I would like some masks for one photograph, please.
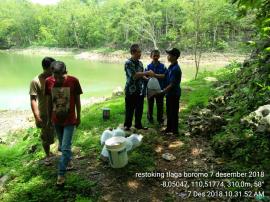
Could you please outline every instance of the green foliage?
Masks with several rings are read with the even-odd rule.
[[[108,47],[118,49],[125,49],[129,47],[131,43],[138,42],[142,44],[144,49],[161,48],[166,48],[169,46],[179,46],[183,50],[191,50],[193,47],[194,37],[199,33],[203,47],[209,49],[224,50],[224,43],[232,44],[239,41],[250,39],[252,32],[241,32],[250,28],[250,24],[252,24],[252,15],[245,17],[246,21],[237,18],[237,11],[236,7],[225,0],[217,1],[211,0],[189,1],[167,0],[163,1],[157,0],[148,0],[144,1],[134,0],[109,0],[101,2],[97,1],[62,0],[56,5],[42,6],[38,4],[32,4],[31,1],[4,0],[0,2],[0,47],[7,48],[14,46],[18,47],[35,45],[65,47],[88,48]],[[199,15],[200,23],[197,27],[195,17]],[[219,43],[224,41],[223,45]],[[267,19],[264,23],[268,23]]]
[[[234,113],[226,116],[228,119],[228,123],[226,127],[223,131],[215,135],[212,140],[213,145],[216,151],[233,160],[234,161],[233,166],[240,164],[242,165],[241,169],[248,167],[259,169],[269,169],[270,143],[269,138],[269,134],[260,133],[253,128],[249,128],[242,124],[241,123],[241,119],[261,106],[269,103],[270,96],[269,69],[269,61],[270,55],[268,50],[270,45],[269,42],[269,35],[270,31],[269,26],[269,14],[270,2],[266,0],[236,0],[233,2],[238,4],[239,9],[243,15],[248,15],[252,10],[256,10],[256,19],[257,29],[260,34],[258,40],[249,42],[249,44],[255,49],[250,59],[245,61],[242,68],[234,68],[237,72],[232,74],[226,78],[221,79],[228,87],[223,92],[228,98],[226,101],[226,105],[234,109]]]

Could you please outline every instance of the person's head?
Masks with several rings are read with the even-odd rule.
[[[45,72],[49,74],[53,73],[52,72],[51,65],[55,60],[54,58],[49,57],[45,57],[45,59],[44,57],[42,61],[42,65],[44,72]]]
[[[130,53],[132,57],[132,58],[137,59],[139,60],[141,56],[141,50],[138,44],[134,44],[132,45],[131,45],[130,49]]]
[[[157,62],[159,60],[160,56],[160,51],[156,49],[154,50],[152,50],[150,56],[153,61],[153,62]]]
[[[180,53],[179,49],[175,48],[173,48],[169,50],[166,50],[167,55],[168,54],[167,58],[170,63],[175,63],[178,59],[179,58],[181,53]]]
[[[65,63],[61,61],[56,61],[51,64],[51,65],[53,77],[55,78],[56,82],[62,82],[64,79],[65,74],[67,74],[66,67]]]

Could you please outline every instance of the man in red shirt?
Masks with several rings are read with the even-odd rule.
[[[53,75],[47,78],[45,84],[45,92],[47,96],[48,108],[48,117],[51,117],[51,120],[55,127],[59,142],[59,147],[62,153],[59,164],[58,168],[58,172],[57,185],[63,185],[65,180],[64,176],[65,174],[68,163],[71,161],[71,147],[72,137],[74,133],[75,126],[79,126],[80,122],[81,105],[80,98],[80,94],[82,94],[82,90],[78,79],[74,77],[67,74],[66,67],[64,63],[60,61],[56,61],[52,63],[52,67]]]

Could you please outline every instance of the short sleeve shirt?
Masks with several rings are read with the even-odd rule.
[[[82,94],[82,90],[78,79],[74,77],[68,75],[60,86],[57,86],[54,77],[52,76],[46,79],[45,86],[45,91],[46,95],[50,95],[52,100],[52,121],[54,124],[63,125],[63,126],[68,125],[74,125],[76,124],[75,103],[76,96]]]
[[[45,80],[46,78],[42,75],[44,74],[41,74],[37,76],[31,81],[30,86],[29,95],[32,96],[37,96],[38,103],[38,107],[39,111],[41,117],[46,117],[47,115],[46,94],[45,96]]]
[[[172,84],[172,88],[170,89],[166,95],[167,96],[181,96],[181,90],[180,86],[182,74],[182,72],[178,63],[176,63],[169,66],[168,71],[166,75],[166,79],[167,85]]]
[[[154,64],[153,62],[149,64],[145,70],[146,71],[150,71],[151,69],[154,73],[158,74],[162,74],[166,75],[167,71],[167,70],[164,64],[163,64],[159,62],[156,64]],[[161,78],[158,79],[161,89],[165,89],[164,88],[166,84],[165,78],[161,79]]]
[[[143,95],[143,84],[144,86],[143,78],[141,78],[135,79],[134,77],[137,72],[143,72],[144,69],[143,66],[142,62],[138,60],[137,61],[133,59],[128,59],[125,64],[126,82],[125,88],[125,92],[127,95],[138,94]]]

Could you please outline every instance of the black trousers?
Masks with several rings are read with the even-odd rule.
[[[167,126],[166,131],[169,132],[177,133],[178,135],[178,127],[179,107],[180,96],[167,96],[166,99],[166,104],[167,122]]]
[[[150,98],[148,98],[148,111],[147,116],[149,120],[153,120],[153,113],[154,103],[156,100],[157,114],[157,120],[159,123],[163,123],[164,119],[163,121],[163,113],[164,109],[163,111],[164,103],[164,96],[153,96]]]
[[[135,127],[138,128],[142,127],[142,125],[141,121],[143,112],[144,96],[137,94],[134,94],[130,95],[126,95],[125,98],[125,119],[124,126],[129,128],[132,126],[132,122],[134,111],[135,113]]]

